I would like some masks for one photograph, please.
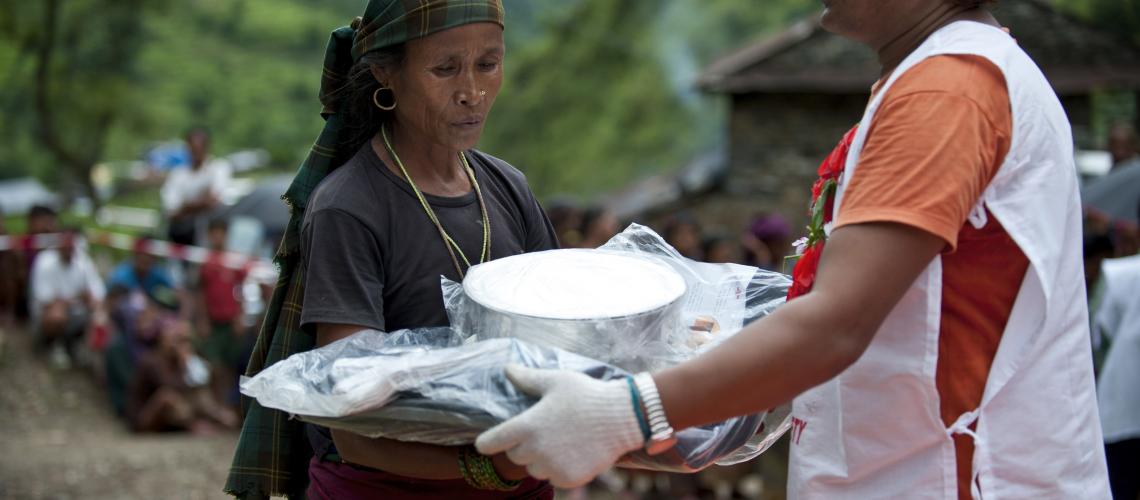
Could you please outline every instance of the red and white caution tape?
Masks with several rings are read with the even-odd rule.
[[[98,231],[90,231],[84,239],[91,244],[128,251],[140,251],[156,257],[202,264],[209,262],[214,262],[231,269],[245,271],[252,278],[259,282],[270,284],[276,282],[277,274],[275,266],[269,261],[231,252],[221,252],[202,247],[177,244],[165,241],[150,239],[145,240],[131,235]],[[27,251],[58,247],[63,243],[64,234],[60,233],[50,234],[0,236],[0,251],[11,250]]]

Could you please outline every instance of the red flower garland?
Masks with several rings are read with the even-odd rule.
[[[813,286],[816,273],[827,237],[825,227],[833,221],[834,201],[838,186],[838,181],[844,170],[851,143],[857,130],[857,126],[846,133],[840,142],[827,158],[820,165],[817,172],[819,177],[812,187],[812,199],[809,211],[810,222],[808,228],[808,235],[797,243],[797,259],[792,276],[793,283],[788,292],[787,300],[809,293]]]

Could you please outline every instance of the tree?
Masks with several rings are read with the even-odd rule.
[[[266,148],[276,165],[291,169],[301,160],[322,125],[316,96],[328,33],[361,13],[364,0],[240,0],[179,2],[167,0],[0,0],[0,113],[8,119],[0,122],[0,178],[31,174],[58,186],[62,180],[86,184],[91,165],[99,161],[138,158],[150,144],[176,137],[193,124],[210,127],[218,155],[242,148]],[[596,192],[613,189],[640,175],[679,165],[718,142],[724,123],[722,98],[702,98],[691,88],[695,73],[714,57],[819,6],[814,0],[770,0],[760,9],[750,0],[504,0],[507,11],[507,82],[490,120],[483,147],[525,169],[539,194]]]
[[[532,3],[522,13],[539,24],[526,28],[537,36],[509,46],[506,61],[507,80],[488,125],[484,143],[489,152],[500,155],[522,168],[539,195],[610,191],[641,175],[678,167],[719,142],[724,122],[722,99],[701,97],[693,87],[698,71],[716,57],[819,7],[812,0],[773,0],[758,8],[757,3],[743,0],[664,0],[621,2],[606,0],[547,1],[519,0]],[[519,28],[511,23],[514,4],[508,2],[508,33]]]
[[[20,7],[25,22],[10,24],[3,34],[12,37],[31,66],[29,82],[30,103],[24,103],[35,144],[45,150],[60,167],[66,180],[79,183],[96,202],[90,176],[91,169],[102,159],[109,132],[123,114],[132,112],[126,101],[136,69],[135,61],[144,37],[142,22],[145,11],[156,4],[156,0],[70,0],[65,3],[58,0],[42,0],[42,2],[22,3]]]
[[[639,172],[677,164],[694,152],[694,138],[686,134],[692,111],[681,104],[668,82],[668,76],[655,51],[654,27],[659,14],[657,3],[602,0],[583,0],[547,26],[541,38],[525,46],[511,48],[506,61],[508,80],[489,121],[485,141],[489,150],[520,166],[528,175],[531,185],[541,194],[612,189]]]

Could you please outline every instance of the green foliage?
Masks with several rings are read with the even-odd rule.
[[[265,147],[279,164],[295,164],[320,128],[316,95],[324,46],[329,32],[338,25],[348,24],[360,1],[336,1],[340,9],[331,8],[328,2],[260,0],[202,0],[194,2],[168,2],[164,0],[66,0],[61,8],[67,25],[61,29],[60,46],[70,50],[59,64],[61,73],[54,93],[60,97],[60,126],[80,151],[103,150],[100,159],[135,158],[151,143],[177,136],[194,124],[206,125],[214,132],[216,149],[222,152],[245,147]],[[33,174],[51,181],[60,181],[61,164],[36,141],[35,110],[30,101],[34,70],[28,45],[40,35],[37,2],[20,2],[19,7],[4,8],[17,18],[0,21],[0,65],[6,85],[0,91],[0,107],[6,117],[24,117],[0,123],[0,135],[8,146],[0,150],[0,177]],[[79,138],[91,137],[97,128],[88,117],[107,110],[116,111],[104,144],[83,144]],[[129,51],[114,48],[110,35],[132,28],[131,18],[139,31],[129,37]]]
[[[719,143],[725,121],[724,99],[698,94],[691,86],[700,69],[726,52],[759,37],[770,35],[792,20],[820,8],[816,0],[640,0],[507,0],[507,77],[481,147],[523,168],[539,194],[570,193],[589,194],[610,190],[641,175],[677,166]],[[52,88],[63,142],[71,149],[101,159],[136,159],[151,143],[179,136],[191,125],[204,125],[213,130],[218,153],[249,147],[267,148],[275,164],[291,170],[302,158],[322,124],[316,97],[327,34],[361,12],[366,0],[63,0],[58,28],[60,56],[54,59]],[[32,174],[55,184],[73,177],[36,137],[35,45],[43,39],[42,13],[46,1],[0,0],[0,113],[0,178]],[[1140,41],[1140,0],[1054,0],[1055,4],[1124,36]]]
[[[819,7],[815,0],[772,0],[759,7],[751,0],[646,0],[628,3],[609,0],[506,0],[508,57],[506,62],[507,80],[488,125],[482,148],[525,169],[539,194],[597,192],[611,189],[647,173],[677,166],[716,144],[725,123],[722,99],[702,96],[691,88],[698,71],[713,58]],[[180,136],[191,125],[204,125],[213,130],[215,150],[220,153],[248,147],[267,148],[275,165],[291,170],[300,161],[322,125],[316,97],[327,34],[360,13],[366,0],[61,0],[67,26],[59,31],[70,56],[59,64],[60,123],[71,144],[104,160],[135,159],[152,143]],[[31,92],[35,72],[28,46],[37,39],[41,1],[0,0],[0,110],[8,119],[0,124],[0,178],[31,173],[54,183],[65,179],[59,162],[36,140]],[[115,111],[102,142],[89,116],[101,111]],[[125,33],[133,43],[118,48],[112,39]]]
[[[714,100],[697,95],[692,87],[697,71],[717,55],[763,33],[777,29],[794,16],[818,7],[814,2],[799,0],[773,1],[758,9],[754,2],[734,0],[678,0],[655,2],[615,2],[611,0],[580,0],[539,21],[543,35],[530,43],[509,46],[507,81],[488,126],[484,148],[511,161],[527,172],[532,186],[541,195],[569,192],[590,194],[612,189],[646,173],[679,166],[715,143],[723,124],[723,113]]]
[[[134,95],[143,113],[137,114],[132,122],[115,133],[112,150],[120,156],[135,156],[146,143],[139,141],[140,135],[151,141],[180,136],[185,129],[195,124],[209,127],[215,138],[215,149],[222,152],[245,147],[267,148],[276,163],[293,164],[308,147],[321,124],[316,97],[324,46],[331,29],[347,23],[351,16],[337,16],[332,10],[307,7],[304,2],[215,0],[181,3],[167,15],[153,19],[154,36],[141,57],[141,64],[149,70],[139,80]]]
[[[49,178],[59,176],[84,179],[88,168],[102,157],[106,134],[125,108],[131,93],[131,82],[140,70],[135,63],[145,35],[143,16],[160,11],[165,2],[161,0],[71,0],[66,2],[48,0],[3,6],[7,14],[0,22],[0,58],[6,60],[5,86],[0,91],[0,108],[8,119],[0,127],[0,136],[15,147],[0,152],[0,175],[17,169],[38,172]]]
[[[539,42],[523,47],[513,47],[508,59],[509,79],[489,123],[484,146],[518,165],[530,175],[532,185],[541,190],[580,191],[617,185],[635,171],[673,163],[693,150],[692,139],[685,134],[685,123],[691,118],[687,110],[677,106],[663,67],[656,62],[651,35],[657,8],[646,2],[633,4],[603,0],[585,0],[551,27]]]

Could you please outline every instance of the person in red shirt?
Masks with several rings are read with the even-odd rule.
[[[242,308],[240,300],[240,286],[247,272],[225,266],[222,259],[228,232],[228,222],[221,218],[210,222],[207,235],[209,247],[215,253],[201,266],[199,280],[201,306],[199,333],[204,336],[201,340],[201,351],[211,365],[211,387],[216,398],[220,401],[227,402],[233,399],[231,395],[236,384],[236,374],[247,351],[246,330],[242,322]]]

